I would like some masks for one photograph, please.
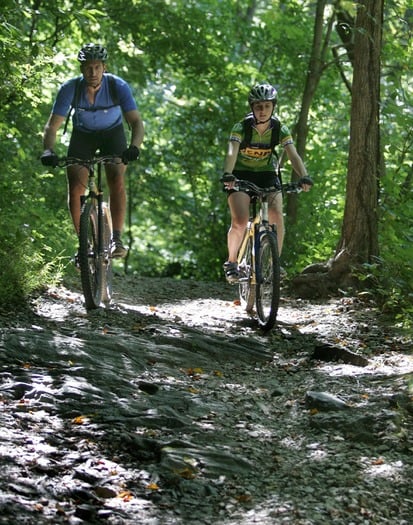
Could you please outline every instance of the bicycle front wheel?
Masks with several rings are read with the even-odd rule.
[[[99,253],[98,226],[98,215],[96,207],[92,201],[88,200],[82,207],[80,221],[79,244],[79,261],[81,276],[81,282],[85,300],[86,309],[95,309],[99,307],[102,301],[102,297],[104,286],[104,263],[103,258]]]
[[[253,239],[251,236],[248,240],[245,251],[239,263],[239,270],[240,274],[239,285],[239,293],[241,304],[248,313],[252,312],[255,300],[256,286],[253,282],[253,260],[252,256],[253,252]]]
[[[265,330],[270,330],[275,324],[278,310],[280,295],[280,264],[277,245],[277,238],[274,232],[267,231],[261,235],[260,239],[258,253],[256,254],[257,260],[256,268],[257,274],[256,305],[258,318],[260,326]]]
[[[106,306],[110,304],[112,295],[112,279],[113,275],[112,266],[111,250],[112,238],[112,222],[110,209],[107,203],[103,201],[102,205],[103,221],[104,233],[103,237],[104,243],[103,276],[104,280],[102,283],[102,301]]]

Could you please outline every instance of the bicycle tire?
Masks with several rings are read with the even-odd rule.
[[[244,255],[239,262],[240,279],[239,286],[239,293],[241,305],[248,313],[253,311],[255,302],[256,286],[255,284],[251,284],[253,269],[252,252],[253,254],[253,239],[251,236],[248,240]]]
[[[103,257],[99,255],[98,238],[98,214],[95,204],[89,199],[82,207],[80,220],[79,243],[79,261],[82,287],[85,301],[85,305],[87,309],[98,309],[102,301],[104,278]]]
[[[103,274],[104,280],[102,283],[102,301],[106,306],[110,304],[112,296],[112,281],[113,275],[111,254],[112,232],[112,222],[110,209],[107,203],[103,201],[102,205],[104,234],[104,263]]]
[[[257,287],[256,292],[256,305],[258,320],[261,327],[265,330],[269,330],[273,328],[275,324],[277,316],[280,297],[280,264],[277,245],[277,238],[275,233],[271,231],[265,231],[260,237],[258,251],[256,258]]]

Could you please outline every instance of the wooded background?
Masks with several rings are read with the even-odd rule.
[[[233,124],[248,112],[247,94],[254,82],[270,82],[279,90],[278,116],[293,131],[295,142],[316,185],[310,193],[289,199],[285,206],[287,234],[282,264],[292,278],[312,264],[311,289],[315,296],[364,282],[369,293],[405,325],[413,314],[412,240],[413,234],[413,84],[413,10],[409,0],[352,1],[300,0],[139,0],[55,1],[4,0],[0,20],[0,153],[3,160],[0,199],[0,299],[4,305],[25,301],[30,293],[73,270],[70,260],[77,248],[66,204],[66,186],[64,170],[46,170],[40,163],[43,129],[60,82],[79,74],[77,52],[86,42],[103,43],[109,50],[108,70],[126,79],[132,87],[147,129],[140,160],[128,167],[129,216],[124,235],[131,249],[123,271],[144,275],[220,280],[226,253],[226,233],[229,223],[226,199],[219,183],[228,137]],[[65,155],[69,134],[60,134],[56,153]],[[283,174],[284,181],[293,176],[286,161]]]

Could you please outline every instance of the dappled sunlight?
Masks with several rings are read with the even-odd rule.
[[[397,355],[384,357],[379,355],[370,357],[368,366],[364,367],[360,367],[352,365],[340,364],[334,366],[330,364],[319,365],[318,370],[330,376],[336,377],[345,376],[352,376],[356,377],[361,376],[372,376],[395,377],[402,376],[406,374],[413,373],[413,356],[398,354]]]
[[[87,522],[121,517],[126,522],[148,524],[161,515],[163,523],[201,523],[205,515],[208,523],[231,525],[303,521],[309,508],[321,523],[339,519],[344,523],[366,513],[383,513],[380,493],[393,494],[395,484],[400,492],[399,505],[406,514],[411,466],[404,451],[408,438],[409,380],[412,353],[388,351],[382,337],[376,353],[360,339],[361,320],[344,310],[341,301],[315,304],[284,300],[278,327],[270,333],[262,333],[257,326],[227,294],[207,286],[201,292],[191,284],[178,283],[178,293],[173,294],[175,283],[169,282],[164,290],[150,281],[143,290],[141,281],[109,308],[85,312],[81,299],[67,300],[66,292],[49,294],[37,302],[35,320],[25,326],[7,329],[1,342],[0,396],[2,425],[7,428],[0,441],[0,450],[4,466],[3,491],[8,505],[13,505],[18,495],[21,514],[38,505],[41,524],[59,515],[65,521],[75,516]],[[355,349],[354,353],[368,355],[358,365],[327,358],[336,348]],[[368,504],[360,502],[365,490],[378,491]],[[316,348],[322,347],[324,360],[314,358]],[[378,337],[372,324],[368,332],[371,341]],[[21,481],[23,471],[28,472],[30,483]]]
[[[361,458],[360,461],[363,474],[367,477],[388,479],[390,481],[401,481],[406,475],[405,469],[406,465],[402,461],[398,460],[394,461],[394,460],[387,461],[382,457],[377,458]]]
[[[309,460],[317,462],[321,461],[325,461],[329,459],[329,453],[325,450],[323,449],[323,445],[320,443],[311,443],[307,445],[307,449],[309,450],[308,454]]]

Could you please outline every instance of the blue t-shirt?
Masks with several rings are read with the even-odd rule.
[[[122,123],[122,112],[126,112],[136,110],[137,106],[130,87],[127,82],[117,76],[113,75],[116,85],[116,91],[119,103],[115,106],[110,94],[108,75],[104,73],[101,86],[96,93],[94,104],[90,104],[86,96],[86,83],[82,76],[81,78],[78,107],[74,108],[72,119],[73,123],[73,129],[78,129],[87,132],[91,132],[111,129]],[[67,115],[70,109],[74,95],[77,78],[72,78],[61,85],[52,109],[52,113],[63,117]]]

